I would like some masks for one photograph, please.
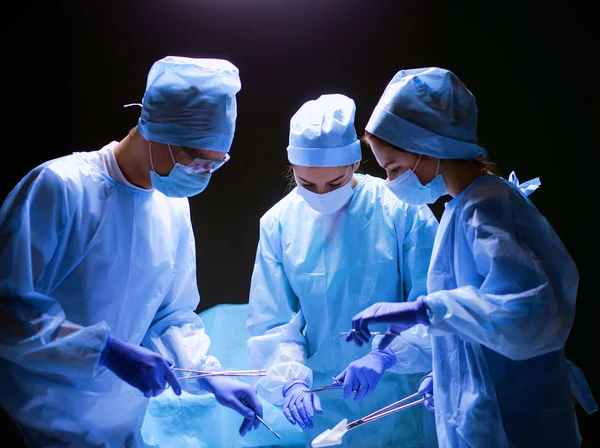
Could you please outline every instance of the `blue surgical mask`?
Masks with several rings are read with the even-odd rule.
[[[349,182],[333,191],[323,194],[314,193],[310,191],[298,184],[297,189],[298,194],[304,199],[311,208],[320,213],[326,215],[331,214],[341,209],[346,204],[353,194],[353,189],[352,187],[353,181],[352,177]]]
[[[433,180],[425,185],[422,184],[414,172],[420,160],[421,154],[413,169],[408,169],[392,181],[386,182],[386,186],[401,200],[407,204],[416,205],[432,204],[439,198],[447,193],[447,188],[443,178],[439,171],[440,160],[438,160],[438,164],[436,176]]]
[[[194,196],[200,193],[205,189],[209,182],[211,174],[199,172],[190,167],[180,164],[174,160],[170,145],[168,145],[170,153],[174,166],[168,175],[162,176],[155,172],[152,159],[151,143],[149,148],[150,154],[151,167],[150,176],[153,188],[169,197],[176,198],[189,197]]]

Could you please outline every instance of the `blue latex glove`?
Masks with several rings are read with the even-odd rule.
[[[378,324],[382,323],[389,324],[388,331],[399,333],[419,324],[429,325],[429,319],[427,315],[427,308],[423,295],[415,301],[411,302],[379,302],[372,305],[355,315],[352,321],[352,327],[353,331],[347,336],[346,341],[354,340],[357,345],[361,346],[369,341],[371,335],[368,326],[371,324]],[[378,347],[381,350],[385,349],[396,336],[385,335],[381,340]]]
[[[421,379],[420,386],[417,393],[424,395],[425,400],[423,403],[428,410],[433,411],[435,408],[433,392],[433,372],[431,372]]]
[[[262,405],[257,395],[255,387],[241,381],[221,376],[204,378],[199,380],[201,387],[209,392],[214,394],[216,399],[220,404],[237,412],[244,417],[244,419],[239,429],[239,433],[242,437],[248,432],[259,427],[260,421],[256,419],[256,415],[262,418],[263,414]]]
[[[123,380],[139,390],[148,398],[159,395],[166,387],[168,382],[177,396],[181,394],[181,388],[177,379],[172,370],[169,362],[159,354],[142,347],[127,343],[109,335],[106,345],[101,354],[100,365],[105,366]]]
[[[384,372],[395,364],[396,360],[394,353],[389,350],[382,351],[378,350],[373,350],[365,356],[353,362],[340,374],[335,379],[343,383],[343,394],[344,398],[348,398],[353,391],[357,391],[353,402],[357,402],[365,398],[374,391]]]
[[[284,397],[283,410],[284,414],[290,423],[299,425],[302,429],[309,428],[313,428],[313,424],[312,420],[315,413],[322,413],[321,403],[319,398],[315,393],[304,392],[310,387],[302,380],[295,379],[287,382],[283,387],[282,392]]]

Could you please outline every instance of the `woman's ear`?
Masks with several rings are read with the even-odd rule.
[[[358,169],[360,165],[360,161],[358,161],[353,164],[353,172],[356,172]]]

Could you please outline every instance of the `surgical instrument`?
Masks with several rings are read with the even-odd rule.
[[[196,375],[183,376],[177,379],[181,380],[196,379],[215,376],[266,376],[266,369],[252,370],[243,370],[221,371],[207,371],[188,369],[184,369],[180,368],[172,367],[172,370],[178,372],[192,373]]]
[[[425,401],[425,396],[417,400],[396,408],[393,408],[396,406],[419,396],[422,394],[416,393],[411,395],[404,398],[368,415],[348,424],[347,426],[347,430],[355,428],[361,425],[378,419],[416,405],[421,403]]]
[[[271,432],[279,439],[281,439],[281,436],[276,432],[268,425],[267,425],[261,417],[257,415],[255,415],[255,418],[260,422]]]
[[[255,418],[261,423],[271,432],[279,439],[281,439],[281,436],[268,425],[259,415],[255,413]],[[250,406],[246,401],[242,399],[242,403],[246,406],[250,407]]]
[[[415,398],[421,394],[415,393],[389,405],[375,412],[348,424],[345,418],[332,429],[328,429],[316,437],[312,442],[312,447],[323,447],[337,445],[341,445],[343,435],[348,431],[364,424],[419,404],[425,401],[425,396],[419,399],[396,408],[394,407],[400,404]]]
[[[313,389],[305,390],[305,392],[312,393],[324,391],[341,389],[343,386],[343,382],[339,381],[334,377],[333,378],[333,383],[329,385],[318,388]]]
[[[401,333],[386,331],[374,331],[369,333],[373,336],[380,335],[384,335],[397,336]],[[344,337],[342,336],[347,336],[351,333],[355,333],[358,331],[354,329],[351,330],[347,332],[345,332],[340,333],[336,336],[334,336],[334,340],[336,338]]]

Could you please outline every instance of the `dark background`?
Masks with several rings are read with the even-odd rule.
[[[304,102],[326,93],[344,93],[357,103],[356,126],[360,135],[386,84],[398,70],[433,65],[453,70],[477,97],[479,112],[479,139],[506,178],[513,169],[521,181],[540,176],[543,186],[530,197],[552,224],[577,263],[581,276],[576,320],[567,345],[567,356],[585,371],[592,390],[600,390],[598,362],[598,296],[593,284],[593,249],[596,245],[596,226],[592,219],[592,168],[596,167],[599,139],[600,100],[598,74],[590,66],[597,59],[599,42],[591,6],[583,2],[534,5],[528,1],[358,0],[107,0],[100,2],[65,1],[41,7],[21,2],[20,13],[5,18],[10,37],[3,70],[10,78],[2,93],[11,116],[3,131],[16,142],[7,150],[0,190],[2,200],[23,175],[43,161],[73,152],[97,149],[111,141],[122,139],[139,117],[139,108],[122,108],[123,104],[141,101],[151,63],[167,55],[225,58],[239,67],[243,87],[238,96],[238,122],[230,162],[214,175],[206,192],[190,200],[198,255],[198,282],[202,300],[198,312],[219,303],[246,303],[261,215],[285,194],[286,186],[282,174],[287,165],[286,148],[290,118]],[[600,446],[597,426],[578,408],[584,447]],[[384,176],[370,152],[363,147],[363,172]]]

